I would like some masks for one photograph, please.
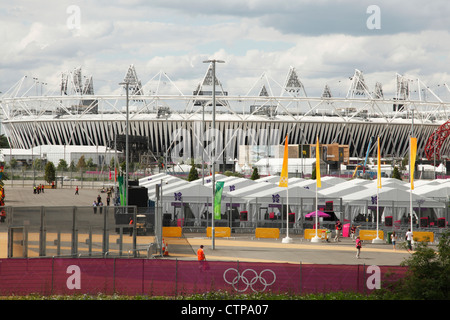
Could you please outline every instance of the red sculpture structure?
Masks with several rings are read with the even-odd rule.
[[[425,155],[428,160],[430,160],[436,157],[436,161],[440,159],[440,150],[444,142],[450,134],[450,120],[440,126],[437,130],[433,132],[429,138],[425,147]]]

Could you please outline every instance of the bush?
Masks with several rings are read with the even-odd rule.
[[[399,280],[393,284],[389,291],[380,291],[379,294],[392,297],[394,296],[399,299],[428,300],[437,300],[450,299],[450,295],[449,291],[450,285],[450,263],[449,232],[447,231],[441,236],[437,250],[428,247],[426,242],[417,244],[415,252],[401,264],[408,267],[408,271],[405,277]]]

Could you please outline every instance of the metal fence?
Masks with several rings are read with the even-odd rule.
[[[114,206],[96,207],[77,206],[45,207],[5,207],[6,213],[6,223],[8,230],[8,258],[45,257],[137,257],[142,255],[157,254],[159,249],[155,235],[155,208],[119,207]]]
[[[196,203],[190,202],[179,206],[171,206],[173,211],[163,211],[162,206],[140,208],[133,206],[127,208],[118,206],[93,207],[89,206],[15,207],[4,207],[6,214],[6,220],[0,227],[8,230],[8,258],[46,257],[99,257],[110,258],[121,257],[136,258],[162,254],[162,227],[175,226],[181,227],[184,233],[206,233],[206,228],[212,224],[211,215],[207,210],[209,206],[205,206],[205,215],[196,216],[190,211]],[[255,204],[257,214],[252,216],[241,207],[235,207],[231,201],[229,208],[225,210],[220,219],[215,221],[215,227],[229,227],[232,234],[254,234],[256,228],[279,228],[281,235],[286,232],[286,217],[285,210],[278,216],[269,214],[267,205]],[[289,215],[289,233],[303,235],[305,229],[313,229],[314,219],[307,219],[303,216],[308,209]],[[379,229],[384,231],[388,242],[388,234],[394,231],[401,237],[410,225],[408,221],[390,224],[379,223]],[[344,224],[350,223],[364,229],[375,229],[378,225],[373,221],[351,221],[343,219]],[[432,231],[435,235],[435,241],[439,240],[439,234],[449,228],[429,227],[415,225],[415,231]],[[320,220],[320,228],[327,228],[334,230],[335,220]],[[301,206],[296,207],[295,202],[290,208],[301,209]],[[208,203],[206,196],[204,200]]]

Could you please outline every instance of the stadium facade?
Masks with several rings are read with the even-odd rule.
[[[154,159],[167,155],[175,162],[194,160],[208,162],[215,149],[216,163],[232,163],[239,159],[239,145],[282,145],[287,135],[289,144],[314,144],[318,138],[321,144],[337,143],[350,146],[350,157],[364,158],[373,137],[380,137],[383,157],[404,157],[409,153],[409,137],[413,135],[418,138],[418,158],[424,158],[429,137],[448,121],[449,103],[443,101],[418,79],[412,80],[396,74],[397,91],[394,97],[385,97],[381,83],[376,83],[374,90],[368,89],[362,71],[355,70],[347,95],[343,97],[332,97],[330,86],[326,84],[320,97],[308,97],[295,69],[291,67],[288,72],[284,84],[275,89],[265,73],[260,77],[246,95],[232,95],[227,92],[216,76],[216,97],[215,130],[213,130],[212,95],[213,73],[210,65],[203,79],[191,93],[182,93],[164,72],[159,72],[144,86],[138,76],[132,64],[121,82],[123,89],[118,94],[98,95],[94,94],[93,77],[87,77],[82,83],[81,67],[62,74],[60,88],[54,93],[39,94],[39,83],[23,77],[19,82],[1,96],[2,124],[11,146],[15,148],[30,148],[40,145],[84,145],[116,147],[123,142],[128,115],[130,142],[134,148]],[[450,153],[449,142],[445,141],[434,152],[438,159]],[[368,156],[376,156],[376,149],[373,143]],[[412,95],[411,83],[418,86],[416,96]],[[128,83],[128,96],[123,84]],[[280,88],[280,94],[273,93]]]

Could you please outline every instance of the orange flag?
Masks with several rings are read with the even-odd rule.
[[[285,143],[284,153],[282,169],[280,177],[279,186],[280,187],[288,187],[288,136],[286,136]]]
[[[317,137],[316,148],[316,186],[319,188],[321,188],[321,184],[320,167],[320,153],[319,144],[319,140]]]

